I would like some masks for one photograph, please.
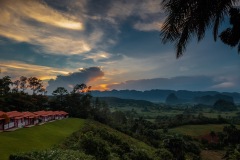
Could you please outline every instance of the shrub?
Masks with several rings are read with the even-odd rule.
[[[167,150],[163,148],[159,149],[155,152],[155,155],[156,159],[163,160],[172,160],[173,158],[173,157],[172,153]]]
[[[94,155],[97,159],[101,160],[105,160],[109,159],[110,152],[108,147],[106,143],[98,137],[93,135],[93,133],[89,132],[82,137],[81,144],[82,149],[84,150],[86,154]]]

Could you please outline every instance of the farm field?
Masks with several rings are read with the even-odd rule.
[[[169,132],[182,134],[187,135],[194,137],[198,137],[199,136],[208,134],[212,131],[216,132],[220,132],[222,131],[224,126],[229,125],[227,124],[207,124],[203,125],[186,125],[170,129],[169,128]],[[236,125],[239,130],[240,126],[240,125]]]
[[[7,160],[10,154],[12,153],[29,151],[36,150],[46,149],[59,143],[69,136],[74,132],[80,129],[83,125],[85,121],[81,119],[73,118],[67,118],[69,119],[65,119],[48,123],[45,124],[40,126],[36,126],[29,128],[25,128],[10,132],[4,132],[0,133],[0,159],[3,160]]]

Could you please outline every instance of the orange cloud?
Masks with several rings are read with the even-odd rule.
[[[0,35],[7,38],[14,40],[18,42],[25,42],[39,46],[41,47],[36,50],[45,51],[42,53],[55,54],[66,54],[64,55],[82,54],[91,50],[95,44],[95,40],[96,41],[101,38],[102,33],[95,31],[99,34],[88,35],[88,38],[84,34],[84,20],[81,16],[77,17],[57,10],[52,8],[44,3],[39,2],[41,1],[29,0],[2,0],[0,7],[0,27],[1,25]],[[31,21],[35,21],[39,23],[30,23]]]
[[[39,2],[41,1],[29,0],[23,0],[25,1],[19,0],[18,1],[12,0],[5,0],[1,5],[5,7],[1,9],[5,16],[9,21],[11,17],[11,16],[15,16],[15,18],[20,17],[28,18],[44,23],[52,25],[57,27],[75,30],[83,30],[83,25],[81,22],[77,21],[75,17],[65,14],[62,13],[55,10],[44,3]],[[7,13],[11,13],[12,14],[7,14]]]
[[[56,75],[61,74],[65,74],[65,75],[69,73],[69,71],[65,70],[59,70],[58,68],[43,66],[38,65],[28,64],[22,62],[14,61],[0,61],[0,67],[3,75],[8,75],[14,77],[26,76],[28,77],[32,76],[36,76],[42,80],[47,80],[51,79],[56,78]]]
[[[101,85],[97,85],[95,86],[93,85],[91,89],[92,90],[97,90],[102,91],[109,90],[108,85],[109,84],[99,84]]]

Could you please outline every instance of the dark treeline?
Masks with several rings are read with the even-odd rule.
[[[14,110],[21,111],[35,111],[45,109],[47,108],[48,101],[48,97],[46,95],[47,92],[43,86],[43,84],[42,80],[41,80],[36,77],[29,77],[29,78],[22,76],[17,80],[13,81],[11,79],[9,76],[6,76],[0,79],[0,110],[5,111],[10,111]],[[27,93],[29,92],[33,93],[31,94]]]
[[[90,87],[88,87],[84,84],[76,84],[73,89],[70,93],[63,87],[59,87],[52,93],[53,99],[46,95],[47,92],[44,87],[42,81],[36,77],[29,77],[29,78],[22,76],[18,79],[13,82],[9,76],[6,76],[0,79],[0,110],[5,111],[10,111],[14,110],[21,111],[27,111],[50,110],[63,110],[69,113],[70,116],[75,117],[84,118],[88,118],[91,108],[91,102]]]

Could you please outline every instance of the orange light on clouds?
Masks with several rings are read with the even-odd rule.
[[[101,85],[92,86],[91,90],[99,90],[100,91],[109,90],[108,85],[109,84],[99,84]]]
[[[55,79],[57,77],[55,76],[39,76],[38,78],[44,81],[45,80]]]

